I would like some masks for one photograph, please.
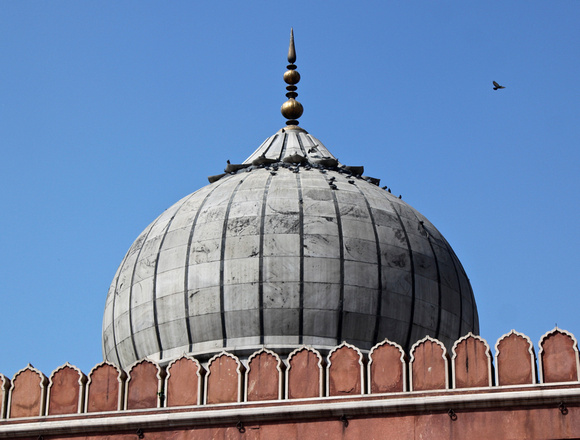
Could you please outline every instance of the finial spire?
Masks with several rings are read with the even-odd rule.
[[[289,99],[282,105],[281,112],[284,117],[287,118],[286,125],[297,125],[299,124],[297,120],[303,113],[303,108],[299,101],[294,100],[298,95],[296,92],[297,88],[296,85],[300,80],[300,75],[296,70],[297,66],[293,63],[296,61],[296,53],[294,43],[294,39],[293,28],[291,28],[290,42],[288,54],[288,62],[290,63],[287,67],[288,70],[284,73],[284,81],[288,84],[286,96]]]
[[[292,64],[296,61],[296,53],[295,49],[294,40],[293,28],[291,28],[290,42],[288,54],[288,62]]]

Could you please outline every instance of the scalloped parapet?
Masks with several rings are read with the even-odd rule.
[[[283,398],[283,377],[282,362],[280,358],[277,354],[270,350],[264,348],[251,355],[248,359],[248,368],[245,375],[246,379],[246,401],[255,401],[278,400]]]
[[[364,393],[364,369],[363,356],[360,350],[352,345],[345,342],[331,350],[328,355],[326,382],[327,396],[352,395],[359,395]]]
[[[367,366],[368,382],[367,394],[401,392],[405,391],[407,379],[406,355],[403,349],[399,344],[386,339],[374,346],[369,353],[369,361]]]
[[[125,372],[111,363],[105,361],[95,366],[89,373],[86,388],[86,399],[85,408],[86,412],[97,412],[122,410],[124,403],[124,392],[126,376]]]
[[[580,364],[577,339],[570,332],[556,327],[542,336],[539,342],[538,367],[540,378],[540,383],[551,383],[580,381]]]
[[[131,410],[132,409],[157,408],[162,406],[164,399],[163,384],[164,386],[165,371],[156,363],[148,359],[144,359],[135,363],[128,369],[125,393],[125,409]]]
[[[7,405],[10,386],[10,381],[7,377],[0,373],[0,420],[6,418]]]
[[[7,418],[12,418],[42,416],[45,414],[46,394],[46,388],[48,383],[48,379],[42,372],[35,368],[30,363],[28,366],[16,373],[12,380],[9,396]]]
[[[47,415],[75,414],[84,412],[84,405],[85,387],[87,380],[86,375],[77,367],[67,363],[54,370],[49,379],[47,398]]]
[[[201,405],[202,401],[203,378],[205,371],[198,360],[191,356],[183,355],[183,356],[171,362],[167,367],[167,375],[165,381],[166,407]]]
[[[449,389],[449,371],[447,351],[443,343],[429,336],[428,335],[414,344],[410,351],[410,391],[436,390]]]
[[[492,386],[493,377],[492,374],[492,358],[489,345],[484,339],[470,332],[455,342],[452,348],[452,362],[451,360],[453,388],[483,387]]]
[[[310,347],[303,346],[298,348],[289,354],[287,359],[286,384],[286,395],[288,399],[323,397],[324,393],[323,383],[323,361],[322,357],[318,351]]]
[[[497,341],[495,358],[491,358],[489,344],[479,336],[468,334],[453,343],[450,360],[441,341],[428,337],[423,338],[412,346],[408,365],[406,354],[398,344],[385,340],[375,345],[366,356],[360,348],[346,343],[332,347],[325,358],[310,346],[300,346],[283,359],[276,350],[263,348],[239,358],[228,352],[222,352],[209,360],[207,374],[199,361],[187,354],[174,360],[165,368],[150,360],[142,360],[132,365],[127,372],[107,362],[96,365],[89,373],[82,405],[78,407],[84,378],[81,371],[68,363],[54,371],[49,380],[39,371],[30,366],[18,372],[11,381],[0,374],[0,415],[5,418],[28,418],[23,423],[45,416],[66,418],[101,417],[100,413],[143,409],[159,411],[163,407],[179,407],[178,412],[202,405],[248,403],[252,405],[295,405],[309,402],[291,402],[292,399],[325,399],[325,402],[373,399],[373,394],[390,401],[391,406],[408,391],[432,391],[445,400],[456,394],[479,394],[486,400],[497,398],[497,393],[527,391],[544,393],[559,387],[564,390],[558,398],[560,412],[564,415],[567,405],[572,403],[566,393],[575,394],[580,386],[577,340],[570,332],[555,328],[540,339],[538,361],[534,355],[533,346],[528,337],[512,330]],[[534,381],[536,371],[540,371],[541,382]],[[3,421],[0,425],[0,437],[2,438]],[[407,392],[409,399],[418,396]],[[88,414],[80,417],[79,412]]]
[[[529,337],[512,329],[510,332],[499,338],[495,346],[496,353],[495,357],[496,373],[496,385],[500,386],[532,384],[536,384],[536,367],[534,349],[533,345]]]
[[[208,363],[208,371],[205,381],[205,404],[233,403],[242,401],[242,391],[243,379],[242,375],[244,367],[238,357],[228,352],[223,352],[212,357]]]

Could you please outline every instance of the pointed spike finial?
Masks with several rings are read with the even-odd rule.
[[[300,80],[300,74],[297,72],[295,63],[296,59],[296,54],[294,40],[293,28],[291,28],[290,42],[288,54],[288,62],[290,63],[287,67],[288,70],[284,73],[284,80],[288,86],[286,87],[287,91],[286,96],[289,99],[282,105],[281,112],[284,117],[287,118],[286,125],[295,126],[299,124],[297,120],[303,113],[303,108],[300,102],[296,101],[295,99],[298,95],[296,92],[297,88],[296,85]]]
[[[293,28],[291,28],[290,42],[289,46],[288,57],[288,62],[292,64],[295,63],[296,59],[296,54],[294,40]]]

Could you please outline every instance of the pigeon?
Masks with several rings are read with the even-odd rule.
[[[492,89],[495,90],[502,89],[506,87],[500,85],[495,81],[493,81],[494,88]]]

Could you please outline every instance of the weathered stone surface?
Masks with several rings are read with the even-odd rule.
[[[327,392],[328,396],[348,395],[355,395],[362,394],[363,390],[364,369],[362,353],[355,347],[347,343],[343,343],[331,351],[328,356],[327,375]]]
[[[142,360],[133,365],[127,372],[127,376],[125,398],[125,408],[130,410],[133,409],[156,408],[160,406],[160,393],[161,395],[164,374],[163,370],[154,362],[146,360]]]
[[[556,328],[543,336],[540,341],[540,345],[539,358],[541,382],[544,383],[567,382],[580,380],[579,371],[579,358],[577,341],[573,335],[567,331]]]
[[[52,373],[49,380],[47,414],[49,415],[72,414],[83,412],[84,406],[84,396],[85,386],[87,379],[80,369],[67,363],[56,370]]]
[[[484,387],[492,385],[492,362],[489,345],[481,338],[470,333],[461,338],[453,345],[452,354],[453,388]]]
[[[318,397],[323,396],[322,379],[323,375],[322,358],[316,350],[307,347],[303,347],[297,349],[289,355],[287,360],[288,366],[286,373],[286,393],[289,399],[299,398]]]
[[[304,344],[326,351],[345,341],[365,351],[387,337],[408,349],[413,342],[427,335],[434,335],[449,348],[456,339],[469,331],[478,332],[477,310],[469,282],[451,247],[427,219],[400,199],[360,176],[354,176],[340,164],[329,168],[320,168],[321,160],[334,159],[321,142],[297,126],[280,131],[266,141],[245,163],[215,182],[186,197],[165,211],[138,237],[121,264],[109,289],[103,322],[103,349],[106,359],[124,367],[143,357],[165,363],[185,353],[211,355],[224,351],[252,352],[264,346],[284,347],[288,352]],[[300,167],[282,162],[290,153],[299,154],[307,159]],[[266,168],[250,165],[256,160],[277,161]]]
[[[89,374],[87,384],[86,411],[91,412],[114,411],[123,409],[124,388],[126,375],[122,370],[110,363],[102,362],[94,367]]]
[[[167,368],[167,373],[165,390],[166,398],[166,406],[170,407],[175,406],[182,406],[197,405],[201,404],[201,394],[203,375],[203,369],[198,361],[192,357],[182,356],[169,364]]]
[[[439,341],[427,336],[413,345],[410,356],[410,391],[417,391],[445,389],[449,388],[447,352],[443,344]]]
[[[232,403],[241,401],[242,372],[243,366],[237,357],[229,353],[224,353],[215,356],[208,362],[208,372],[206,377],[205,400],[205,404]]]
[[[338,416],[305,419],[296,413],[286,413],[271,421],[256,421],[246,417],[240,428],[213,418],[212,409],[205,410],[204,417],[214,423],[201,426],[176,426],[170,421],[153,430],[143,429],[144,440],[205,440],[226,439],[273,440],[298,439],[302,440],[335,439],[353,440],[366,439],[399,439],[406,440],[427,439],[432,440],[465,439],[491,440],[500,439],[580,439],[580,407],[570,406],[566,415],[562,415],[551,402],[541,406],[523,407],[517,405],[509,411],[502,409],[473,409],[457,413],[457,420],[451,420],[446,410],[420,409],[411,414],[395,414],[349,415],[344,423]],[[80,431],[49,437],[54,438],[72,440],[133,440],[139,437],[134,429],[113,431],[106,427],[99,430],[93,429],[90,435]],[[18,438],[37,439],[38,435],[28,436],[29,423],[22,421]],[[127,427],[138,424],[132,416],[127,416]],[[255,414],[260,414],[261,407],[255,407]],[[172,410],[162,410],[166,415]]]
[[[509,385],[532,384],[536,383],[535,356],[532,342],[527,336],[513,330],[511,332],[501,337],[496,344],[496,385]]]
[[[403,392],[406,388],[406,365],[405,360],[406,356],[402,348],[398,344],[385,340],[376,345],[369,353],[368,376],[369,384],[368,393],[382,393]]]
[[[10,392],[10,404],[8,410],[8,418],[14,418],[40,416],[44,415],[45,408],[46,388],[48,380],[44,374],[30,365],[17,372],[12,381]]]
[[[249,356],[248,363],[248,369],[246,373],[246,401],[253,401],[276,400],[282,398],[282,371],[281,369],[282,363],[278,355],[269,350],[264,349]]]

